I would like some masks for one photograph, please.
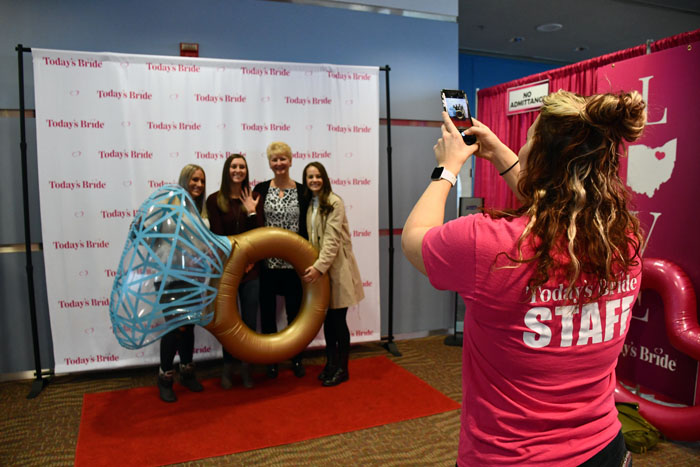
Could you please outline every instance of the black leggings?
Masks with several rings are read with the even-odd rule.
[[[335,309],[328,309],[324,323],[324,335],[326,343],[327,352],[336,352],[340,354],[349,352],[350,344],[350,333],[346,321],[347,307]]]
[[[173,369],[173,361],[177,352],[180,356],[180,363],[184,365],[192,362],[194,350],[194,325],[185,325],[171,331],[162,337],[160,345],[160,366],[164,373]]]

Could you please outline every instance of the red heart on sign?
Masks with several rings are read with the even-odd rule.
[[[656,160],[660,160],[664,159],[665,155],[665,153],[664,152],[656,151],[655,156],[658,159]]]

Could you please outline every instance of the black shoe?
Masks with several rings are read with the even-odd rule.
[[[318,380],[323,381],[331,377],[335,372],[338,366],[338,353],[335,348],[326,348],[326,363],[323,369],[318,376]]]
[[[272,364],[267,366],[267,371],[266,373],[268,378],[272,379],[277,378],[278,374],[278,365],[276,364]]]
[[[304,367],[301,361],[293,361],[292,365],[292,369],[296,377],[300,378],[304,376],[306,372]]]
[[[185,365],[180,364],[180,383],[188,389],[193,392],[200,392],[204,389],[200,382],[196,378],[194,370],[194,366],[193,362]]]
[[[221,385],[223,389],[227,390],[232,388],[233,384],[232,377],[233,365],[230,363],[224,363],[222,372],[221,381]]]
[[[241,370],[240,370],[243,383],[243,386],[248,389],[255,387],[250,372],[250,364],[245,362],[241,362]]]
[[[326,364],[323,369],[319,374],[318,376],[318,380],[323,381],[329,378],[334,374],[335,370],[330,364]]]
[[[329,387],[338,385],[348,380],[349,376],[348,372],[342,368],[338,368],[334,374],[329,378],[323,381],[322,385],[325,387]]]
[[[165,402],[176,402],[177,398],[173,390],[173,378],[174,374],[173,370],[169,371],[158,375],[158,380],[157,387],[158,385],[160,399]]]

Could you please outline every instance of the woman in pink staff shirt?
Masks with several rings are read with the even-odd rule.
[[[614,403],[615,366],[627,332],[632,306],[641,285],[640,224],[628,207],[628,193],[618,174],[623,143],[638,140],[646,123],[645,103],[637,92],[583,97],[562,90],[547,97],[517,156],[479,121],[465,133],[477,136],[477,144],[467,146],[445,112],[441,136],[434,148],[438,166],[431,182],[405,222],[401,245],[410,262],[427,276],[436,289],[457,291],[465,301],[463,360],[463,390],[458,465],[619,466],[629,462]],[[522,202],[520,209],[467,216],[443,224],[444,206],[455,176],[472,154],[490,161]]]

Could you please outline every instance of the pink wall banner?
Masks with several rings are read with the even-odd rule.
[[[644,228],[646,237],[644,256],[672,261],[682,268],[690,278],[696,293],[700,292],[700,245],[697,241],[700,219],[697,204],[700,197],[700,160],[698,156],[700,115],[700,43],[695,43],[604,66],[598,70],[598,92],[615,92],[621,90],[638,90],[648,104],[648,122],[643,138],[629,147],[628,158],[622,158],[621,171],[634,195],[633,202]],[[616,371],[622,381],[645,388],[665,399],[689,405],[700,405],[700,397],[697,361],[674,348],[669,342],[663,318],[663,306],[659,295],[655,291],[645,290],[633,311],[632,324]]]
[[[367,298],[347,312],[353,342],[380,340],[378,192],[379,67],[226,60],[33,49],[41,217],[48,299],[57,373],[158,363],[158,344],[134,351],[121,348],[113,336],[108,311],[110,293],[127,232],[136,209],[157,188],[177,181],[181,168],[190,162],[202,166],[206,173],[208,195],[218,190],[224,161],[233,152],[247,156],[252,184],[272,178],[265,152],[269,142],[285,141],[293,150],[292,178],[300,182],[304,165],[318,160],[327,168],[333,188],[344,200]],[[221,357],[221,345],[204,328],[196,327],[195,359]],[[284,313],[279,313],[279,330],[286,326]],[[321,333],[310,345],[324,345]]]

